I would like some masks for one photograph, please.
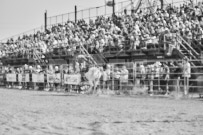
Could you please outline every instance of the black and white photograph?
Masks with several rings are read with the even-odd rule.
[[[0,135],[203,135],[203,0],[0,0]]]

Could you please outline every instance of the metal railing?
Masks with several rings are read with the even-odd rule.
[[[83,9],[76,12],[77,16],[77,20],[82,20],[82,19],[87,21],[91,19],[95,19],[99,16],[111,16],[112,14],[112,7],[106,6],[108,5],[104,5],[102,6],[94,7],[86,9]],[[53,16],[48,17],[47,22],[49,27],[50,26],[60,23],[61,24],[63,24],[68,21],[75,21],[75,12],[69,12],[71,13],[67,13]],[[128,0],[124,1],[115,3],[116,8],[117,8],[116,14],[121,14],[125,8],[129,8],[131,3],[131,0]]]
[[[203,94],[203,66],[190,66],[191,73],[185,73],[184,60],[173,60],[175,59],[167,60],[164,59],[159,61],[155,60],[145,60],[126,63],[109,63],[110,67],[110,73],[106,79],[101,76],[100,81],[98,88],[99,89],[105,92],[108,89],[115,93],[126,93],[132,94],[138,92],[142,89],[142,92],[161,95],[171,93],[184,94],[186,91],[186,95],[191,94]],[[48,72],[47,67],[39,73],[35,72],[27,73],[12,73],[0,74],[1,80],[4,80],[4,87],[13,88],[28,89],[43,90],[52,91],[54,90],[63,92],[67,90],[68,91],[74,87],[76,91],[80,91],[87,92],[89,84],[84,77],[85,71],[81,68],[75,68],[73,64],[67,65],[59,65],[59,72],[56,73],[52,72]],[[105,68],[102,73],[107,71]],[[194,61],[201,61],[198,59]],[[128,72],[122,72],[125,70]],[[101,67],[104,65],[100,65]]]

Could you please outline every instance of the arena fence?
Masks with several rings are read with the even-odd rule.
[[[109,69],[110,71],[105,78],[104,76],[100,78],[100,82],[98,88],[103,91],[110,90],[116,93],[130,93],[135,92],[139,89],[141,89],[147,93],[152,94],[165,94],[169,92],[173,92],[189,94],[195,93],[202,94],[203,92],[203,66],[191,66],[191,72],[187,77],[188,73],[184,73],[185,71],[184,60],[164,60],[160,61],[148,60],[138,61],[127,63],[111,63]],[[23,89],[53,91],[59,91],[63,92],[68,91],[84,92],[88,90],[89,86],[87,81],[84,76],[85,72],[80,70],[76,68],[72,65],[60,65],[58,73],[50,73],[46,72],[36,73],[19,73],[21,74],[12,73],[0,74],[1,87],[12,88],[16,88]],[[189,63],[196,61],[200,62],[202,60],[193,60]]]

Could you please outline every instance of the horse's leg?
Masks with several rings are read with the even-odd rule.
[[[93,86],[93,94],[96,94],[97,92],[97,85],[96,81],[92,82],[94,83]]]
[[[90,88],[89,86],[88,93],[92,94],[94,87],[94,83],[93,82],[89,82]]]
[[[98,93],[98,88],[100,90],[99,84],[100,80],[96,81],[95,81],[94,87],[95,85],[95,93]]]

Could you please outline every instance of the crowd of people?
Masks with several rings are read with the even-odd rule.
[[[23,37],[19,37],[17,40],[9,39],[5,44],[1,43],[0,57],[32,57],[36,54],[45,54],[54,51],[54,48],[61,48],[60,53],[65,54],[71,54],[79,49],[82,44],[90,53],[107,52],[111,50],[119,51],[122,50],[126,50],[147,49],[153,47],[158,48],[163,47],[164,35],[167,42],[167,46],[165,47],[169,56],[174,48],[180,48],[176,42],[175,34],[179,34],[189,43],[195,40],[200,48],[202,47],[203,37],[203,23],[202,2],[195,6],[191,3],[185,3],[179,6],[168,5],[165,9],[161,9],[157,8],[154,13],[151,13],[149,9],[141,9],[135,13],[133,10],[130,14],[126,13],[122,15],[114,15],[110,17],[102,16],[97,17],[96,20],[90,20],[89,23],[85,22],[84,20],[80,20],[75,23],[71,21],[68,21],[64,24],[57,24],[49,28],[44,32],[38,32],[32,35],[24,35]]]
[[[100,69],[101,75],[99,86],[101,90],[115,90],[121,92],[127,90],[131,90],[134,86],[138,86],[143,88],[148,87],[149,94],[155,91],[165,91],[166,94],[169,94],[170,90],[173,90],[174,85],[178,85],[173,82],[181,79],[185,87],[184,89],[186,94],[187,94],[189,87],[189,80],[191,76],[191,66],[187,58],[185,58],[184,61],[176,62],[171,61],[165,62],[158,62],[158,61],[154,63],[150,62],[145,63],[143,62],[139,62],[135,63],[131,66],[123,64],[114,64],[100,65],[98,68]],[[10,88],[15,86],[19,86],[20,88],[29,89],[34,89],[34,84],[32,79],[32,74],[43,74],[44,78],[42,82],[36,84],[41,90],[57,90],[58,86],[63,86],[64,90],[70,91],[73,87],[78,89],[85,90],[83,83],[87,81],[85,74],[91,67],[91,65],[76,62],[72,65],[73,64],[67,65],[50,65],[45,67],[41,67],[40,65],[35,66],[29,65],[25,65],[22,67],[15,67],[17,68],[9,67],[1,67],[1,74],[29,74],[30,79],[26,83],[16,79],[16,82],[10,82],[6,79],[6,85]],[[64,84],[63,79],[64,74],[72,75],[81,74],[81,83],[76,86],[75,84],[69,85]],[[56,74],[60,74],[60,79],[57,83],[53,81],[52,83],[48,82],[48,75],[53,75]]]

